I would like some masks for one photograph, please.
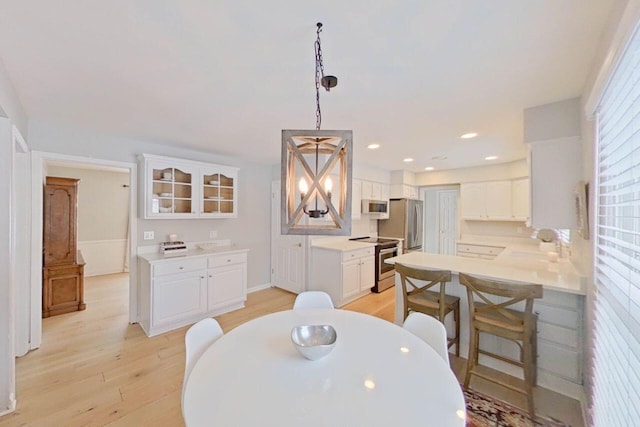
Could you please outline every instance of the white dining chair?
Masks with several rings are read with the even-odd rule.
[[[333,303],[330,297],[327,293],[320,291],[307,291],[299,294],[296,298],[292,309],[301,309],[324,308],[328,308],[333,309],[334,307]]]
[[[201,357],[205,350],[224,334],[224,333],[218,322],[212,318],[206,318],[196,323],[189,328],[185,335],[185,372],[183,381],[182,396],[183,400],[185,387],[188,377],[196,362]]]
[[[448,364],[449,362],[447,344],[447,335],[446,330],[443,324],[435,318],[419,312],[411,312],[405,320],[403,327],[407,330],[420,338],[433,348]]]

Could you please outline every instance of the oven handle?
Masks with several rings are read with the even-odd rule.
[[[396,247],[392,248],[384,249],[380,250],[380,253],[381,255],[390,253],[397,252],[398,248]]]

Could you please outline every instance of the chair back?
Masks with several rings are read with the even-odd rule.
[[[407,330],[420,338],[433,348],[446,363],[449,363],[447,344],[447,339],[446,330],[443,324],[435,318],[419,312],[411,312],[405,321],[403,327]]]
[[[330,297],[326,292],[318,291],[308,291],[298,294],[294,302],[293,309],[333,309],[334,307],[333,303]]]
[[[206,318],[196,323],[189,328],[185,335],[185,372],[183,384],[183,391],[188,377],[196,362],[208,347],[224,334],[224,333],[218,322],[212,318]]]
[[[490,313],[499,316],[509,323],[518,322],[520,319],[510,312],[507,308],[525,300],[525,306],[524,315],[525,321],[531,321],[533,314],[533,309],[534,299],[543,297],[543,292],[542,285],[536,284],[528,284],[506,283],[482,279],[464,274],[460,272],[459,277],[460,284],[466,286],[470,313],[471,318],[476,314]],[[501,302],[493,302],[488,296],[496,296],[501,297]],[[483,303],[476,306],[475,296]]]
[[[400,274],[404,303],[404,318],[406,319],[408,315],[408,308],[409,306],[408,297],[428,290],[438,284],[440,284],[440,299],[444,302],[445,292],[444,282],[451,282],[451,271],[445,270],[428,270],[410,267],[396,262],[395,267],[396,272]],[[444,307],[441,303],[440,312],[440,319],[444,319]]]

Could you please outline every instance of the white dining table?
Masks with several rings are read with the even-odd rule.
[[[273,313],[250,321],[225,334],[206,350],[196,363],[186,383],[183,400],[183,413],[187,427],[210,426],[357,426],[465,426],[465,404],[460,384],[447,364],[428,344],[395,324],[369,315],[338,309],[301,309]],[[291,330],[297,325],[331,324],[337,332],[337,340],[332,352],[322,359],[311,361],[299,354],[291,340]]]

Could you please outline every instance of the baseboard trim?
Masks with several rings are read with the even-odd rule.
[[[258,285],[247,289],[247,293],[251,293],[263,290],[268,289],[272,287],[271,283],[265,283],[267,284]]]
[[[15,395],[11,392],[10,397],[9,404],[7,409],[0,411],[0,417],[7,415],[15,411],[17,406],[17,401],[16,403]]]

